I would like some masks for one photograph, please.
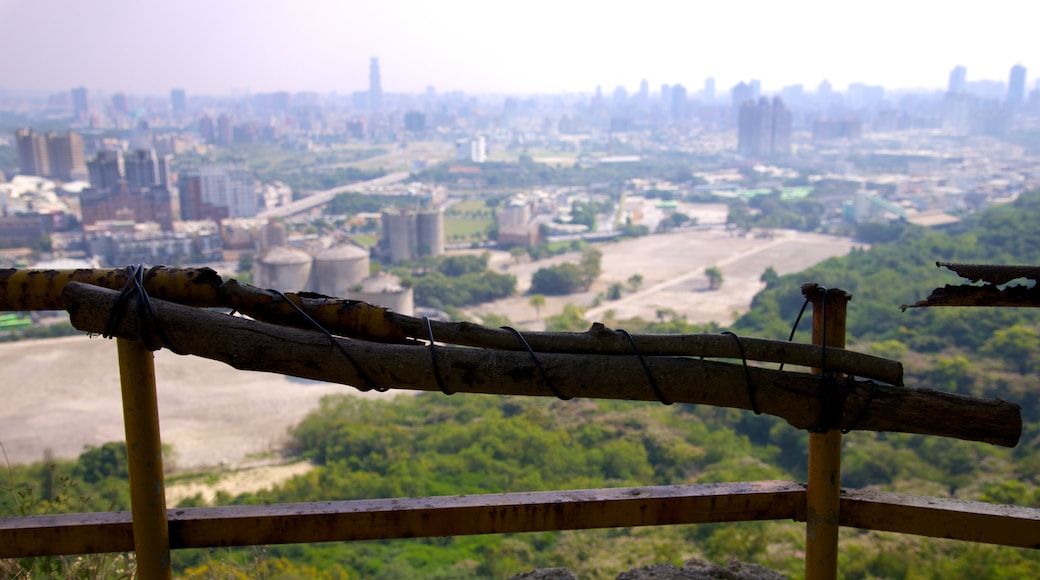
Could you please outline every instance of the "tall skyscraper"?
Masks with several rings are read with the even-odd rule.
[[[44,135],[38,134],[27,128],[16,130],[16,142],[21,172],[26,175],[41,176],[45,177],[51,174],[47,141]]]
[[[253,186],[253,177],[250,171],[240,166],[209,166],[196,169],[186,169],[178,179],[182,220],[200,220],[209,219],[217,221],[227,218],[254,217],[258,210],[258,198]]]
[[[1017,63],[1010,69],[1007,100],[1008,105],[1014,108],[1021,106],[1024,101],[1025,95],[1025,87],[1027,68]]]
[[[756,79],[752,79],[749,84],[751,92],[751,98],[756,100],[760,98],[761,92],[761,82]]]
[[[751,157],[774,157],[787,155],[790,151],[791,129],[791,115],[779,97],[774,97],[771,103],[768,98],[762,97],[756,102],[749,99],[740,107],[738,130],[738,150],[741,154]]]
[[[742,81],[736,85],[731,90],[731,106],[736,112],[748,101],[758,100],[753,95],[751,88],[748,84]]]
[[[63,135],[54,133],[47,134],[47,145],[51,175],[56,178],[67,181],[84,178],[87,174],[82,137],[74,132],[70,131]]]
[[[962,94],[966,92],[966,67],[962,66],[956,66],[951,71],[949,77],[948,92],[954,94]]]
[[[639,94],[638,95],[640,102],[645,104],[649,98],[649,84],[647,80],[643,79],[640,84]]]
[[[186,112],[186,93],[184,89],[172,89],[170,94],[172,115],[178,117],[184,115]]]
[[[125,179],[124,159],[121,151],[115,150],[100,150],[94,158],[87,163],[90,185],[99,190],[109,189],[117,187],[119,183]]]
[[[685,87],[680,84],[675,84],[671,90],[671,116],[674,121],[682,121],[686,119],[687,113],[687,92]]]
[[[127,96],[125,93],[120,92],[112,95],[112,105],[114,113],[126,115],[129,111],[129,104]]]
[[[709,77],[704,80],[703,96],[704,100],[708,103],[715,102],[715,91],[716,85],[714,77]]]
[[[370,62],[369,81],[369,105],[371,110],[376,111],[381,110],[383,96],[381,84],[381,79],[378,58],[373,57]]]
[[[138,188],[149,187],[159,185],[159,174],[158,159],[154,149],[138,149],[133,151],[124,159],[125,177],[130,187]]]
[[[16,143],[19,157],[20,169],[23,174],[55,178],[66,181],[83,178],[86,174],[86,168],[84,162],[82,137],[71,131],[63,135],[49,132],[46,136],[36,133],[27,127],[16,131]]]
[[[89,103],[87,89],[84,87],[73,88],[71,92],[73,108],[73,112],[76,119],[81,122],[85,122],[89,116]]]

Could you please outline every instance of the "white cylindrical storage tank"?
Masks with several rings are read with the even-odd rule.
[[[351,288],[361,284],[363,280],[369,276],[370,262],[368,250],[349,244],[331,247],[321,252],[314,258],[313,271],[313,291],[332,297],[346,298]]]
[[[349,298],[384,307],[398,313],[410,316],[414,315],[414,293],[412,287],[404,287],[398,277],[386,272],[380,272],[361,281],[361,287],[360,291],[351,292]]]
[[[285,246],[276,246],[265,251],[255,263],[257,268],[255,278],[255,282],[258,287],[294,292],[303,291],[306,287],[310,277],[312,266],[312,259],[309,254],[301,250]]]
[[[444,254],[444,240],[443,213],[438,210],[429,210],[418,213],[417,220],[418,238],[417,242],[418,248],[418,254],[421,256],[438,256]]]

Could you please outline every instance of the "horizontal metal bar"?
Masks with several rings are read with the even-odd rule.
[[[170,548],[189,548],[426,537],[762,520],[797,519],[805,504],[805,486],[787,481],[752,482],[457,496],[299,503],[256,506],[169,509]],[[133,549],[132,525],[129,512],[16,517],[0,519],[0,557],[15,557],[129,551]]]

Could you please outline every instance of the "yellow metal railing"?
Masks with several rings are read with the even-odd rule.
[[[152,354],[141,341],[117,337],[131,489],[131,511],[0,518],[0,558],[135,550],[140,577],[159,578],[171,576],[170,549],[421,537],[657,525],[787,519],[806,522],[806,577],[812,579],[837,577],[838,526],[844,526],[1040,549],[1040,510],[947,499],[840,489],[840,429],[811,434],[808,484],[773,481],[422,498],[409,498],[180,509],[166,509]],[[178,301],[197,306],[215,306],[220,279],[204,270],[164,270],[150,277],[130,269],[101,271],[0,271],[0,311],[66,308],[61,297],[65,284],[76,281],[111,288],[137,284],[154,297],[177,297]],[[814,303],[813,343],[844,348],[846,293],[809,286],[805,296]]]

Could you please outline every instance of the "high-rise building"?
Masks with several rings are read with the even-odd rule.
[[[73,108],[73,112],[76,119],[81,122],[85,122],[89,116],[89,101],[87,91],[85,87],[78,87],[71,90]]]
[[[186,93],[184,89],[172,89],[170,94],[171,106],[171,110],[174,117],[179,117],[184,115],[187,111],[186,98]]]
[[[771,103],[766,97],[761,97],[758,101],[748,100],[740,107],[738,130],[738,151],[743,155],[751,157],[771,157],[784,156],[790,152],[791,129],[791,115],[779,97],[774,97]]]
[[[752,79],[749,84],[751,92],[751,98],[755,100],[759,99],[761,92],[761,82],[756,79]]]
[[[644,104],[648,102],[649,98],[649,84],[646,79],[642,79],[638,95],[640,102]]]
[[[1007,101],[1008,105],[1014,108],[1021,106],[1025,98],[1025,87],[1027,68],[1019,64],[1015,64],[1010,70],[1008,88]]]
[[[231,119],[227,114],[221,114],[217,119],[216,125],[215,142],[220,145],[231,145],[234,141],[234,131]]]
[[[16,130],[16,144],[19,158],[20,170],[23,174],[44,177],[51,175],[51,171],[46,137],[27,128]]]
[[[227,218],[254,217],[258,210],[258,197],[254,187],[254,180],[251,172],[243,167],[235,165],[229,166],[211,166],[185,170],[179,178],[178,183],[182,220],[202,220],[209,219],[217,221]]]
[[[714,102],[715,98],[716,83],[714,77],[709,77],[704,80],[703,97],[706,103],[710,103]]]
[[[77,133],[70,131],[65,134],[48,133],[47,135],[41,135],[27,128],[16,131],[16,140],[21,172],[25,174],[54,178],[67,181],[86,177],[82,139]]]
[[[687,92],[684,86],[680,84],[675,84],[671,90],[671,118],[676,121],[682,121],[686,119],[687,115]]]
[[[136,149],[124,158],[125,177],[130,187],[138,188],[159,185],[159,167],[157,155],[154,149]]]
[[[46,138],[50,167],[50,175],[56,178],[67,181],[78,179],[82,179],[87,176],[82,137],[74,132],[70,131],[64,134],[49,133]]]
[[[753,101],[758,100],[753,97],[751,87],[745,82],[741,81],[731,89],[731,106],[734,111],[739,111],[747,101]]]
[[[370,62],[369,79],[369,106],[372,111],[379,111],[382,107],[383,94],[381,84],[381,78],[378,58],[373,57]]]
[[[213,119],[208,115],[203,115],[198,122],[198,130],[203,142],[208,144],[212,144],[215,142],[216,132]]]
[[[471,139],[461,139],[456,142],[456,160],[464,162],[484,163],[487,159],[486,140],[485,136],[479,136]]]
[[[958,65],[952,69],[949,75],[948,92],[954,94],[962,94],[966,92],[967,81],[966,80],[966,67]]]
[[[124,159],[121,151],[115,150],[102,150],[97,152],[95,158],[87,162],[89,178],[92,187],[101,190],[115,188],[121,181],[125,180],[125,174]]]
[[[416,133],[421,133],[425,131],[425,114],[419,111],[410,111],[404,116],[405,128],[406,131]]]
[[[113,111],[117,114],[126,115],[129,111],[129,104],[128,99],[125,93],[120,92],[112,95],[112,103]]]

